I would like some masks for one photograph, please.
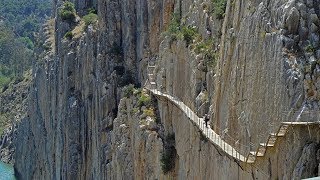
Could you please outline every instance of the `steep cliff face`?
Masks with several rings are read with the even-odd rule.
[[[108,144],[108,152],[112,158],[107,166],[107,179],[163,179],[165,174],[161,171],[160,160],[160,155],[163,150],[164,133],[161,125],[157,119],[156,113],[152,108],[141,105],[141,100],[139,100],[139,93],[129,98],[124,98],[120,101],[118,114],[116,119],[113,122],[113,132],[111,138],[111,144]]]
[[[35,79],[32,85],[28,117],[21,123],[16,146],[17,150],[15,168],[19,178],[29,179],[106,179],[113,176],[113,170],[108,171],[111,161],[119,173],[123,168],[112,160],[117,157],[122,158],[121,155],[113,154],[112,137],[114,133],[121,130],[112,130],[118,113],[118,104],[120,100],[122,87],[127,84],[132,83],[139,86],[145,78],[146,59],[149,59],[153,52],[157,51],[158,38],[162,24],[170,19],[171,2],[161,3],[138,1],[133,2],[129,1],[100,1],[96,8],[99,16],[98,24],[89,25],[84,31],[78,17],[69,22],[62,20],[57,8],[54,26],[48,27],[49,30],[54,28],[54,36],[49,43],[47,49],[52,49],[49,53],[45,54],[42,62],[34,72]],[[74,2],[80,16],[83,9],[91,8],[92,3],[88,3],[83,7],[83,2]],[[74,40],[69,40],[63,36],[69,31],[74,31]],[[54,6],[61,7],[63,1],[56,1]],[[159,143],[156,137],[145,140],[154,142]],[[122,177],[130,177],[127,173]],[[131,177],[132,172],[128,169]]]
[[[319,21],[319,1],[274,1],[235,1],[227,6],[220,51],[220,60],[217,69],[217,74],[215,90],[215,97],[213,102],[214,110],[214,123],[216,128],[226,132],[236,140],[248,145],[251,141],[256,144],[266,138],[267,134],[275,131],[281,121],[316,121],[319,113],[317,88],[319,67],[317,63],[318,55],[319,33],[318,29]]]
[[[55,22],[47,27],[47,48],[49,52],[42,55],[43,59],[34,72],[34,79],[31,90],[28,117],[20,124],[16,146],[16,156],[15,169],[18,177],[25,179],[254,179],[290,179],[317,175],[314,170],[318,165],[318,160],[309,163],[307,168],[302,168],[308,160],[308,154],[314,155],[318,150],[319,136],[318,127],[303,127],[292,132],[282,141],[279,147],[253,165],[239,163],[226,155],[218,148],[204,139],[197,129],[180,110],[167,100],[162,99],[152,100],[152,105],[142,105],[146,97],[133,92],[128,94],[124,87],[130,83],[138,87],[143,85],[147,78],[147,62],[157,65],[154,71],[157,88],[179,98],[200,116],[208,112],[211,116],[211,126],[231,144],[245,153],[253,149],[278,127],[281,121],[312,120],[306,110],[317,110],[317,63],[319,34],[317,30],[318,22],[318,1],[301,1],[271,0],[251,1],[227,0],[225,15],[216,13],[211,1],[177,1],[167,0],[163,1],[123,0],[73,1],[78,15],[71,21],[62,20],[59,13],[64,1],[54,0]],[[96,8],[99,21],[86,26],[82,19],[89,8]],[[163,173],[163,155],[169,148],[171,152],[173,165],[168,173]],[[65,38],[66,32],[72,32],[74,38]],[[293,154],[287,154],[291,149],[295,149]]]

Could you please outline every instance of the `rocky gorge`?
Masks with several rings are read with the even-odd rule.
[[[17,179],[291,179],[319,176],[320,150],[319,116],[319,96],[318,92],[320,65],[319,28],[320,0],[178,0],[149,1],[139,0],[73,0],[69,1],[53,0],[54,11],[52,18],[41,28],[41,46],[36,54],[40,61],[34,65],[27,98],[28,102],[23,115],[16,118],[21,120],[13,132],[8,130],[9,137],[14,139],[14,168]],[[275,142],[262,157],[257,157],[254,163],[246,163],[229,156],[215,144],[210,142],[177,106],[168,99],[155,96],[143,86],[150,81],[151,73],[157,89],[173,96],[181,101],[200,117],[207,113],[210,117],[210,127],[228,143],[244,155],[256,150],[272,133],[276,133],[282,122],[295,122],[284,135]],[[8,154],[13,154],[13,150],[0,150]],[[306,125],[297,125],[297,122],[311,122]]]

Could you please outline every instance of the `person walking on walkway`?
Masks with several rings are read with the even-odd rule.
[[[204,116],[204,120],[206,128],[209,128],[207,127],[209,119],[209,118],[208,114],[205,114]]]

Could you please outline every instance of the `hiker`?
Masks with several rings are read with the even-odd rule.
[[[209,117],[206,113],[204,116],[204,120],[206,128],[207,128],[208,123],[209,119]]]

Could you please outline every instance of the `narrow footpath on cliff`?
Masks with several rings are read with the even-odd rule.
[[[191,122],[197,126],[208,140],[216,146],[220,148],[224,153],[238,161],[247,163],[251,164],[256,162],[257,157],[263,157],[266,153],[267,149],[274,146],[276,142],[278,137],[284,137],[290,126],[295,127],[293,126],[309,125],[318,123],[316,122],[282,122],[281,125],[276,133],[270,133],[266,142],[267,143],[260,143],[256,151],[251,151],[246,155],[240,152],[222,138],[221,135],[217,134],[210,126],[206,127],[203,118],[198,117],[196,113],[178,98],[163,92],[157,90],[157,85],[154,79],[154,73],[148,74],[148,78],[144,88],[157,97],[164,98],[168,100],[178,107],[188,118]],[[149,70],[155,68],[155,66],[149,66]]]

